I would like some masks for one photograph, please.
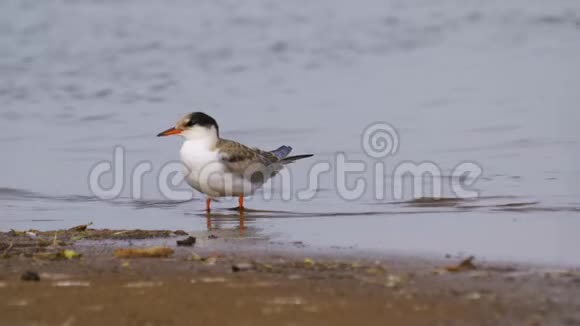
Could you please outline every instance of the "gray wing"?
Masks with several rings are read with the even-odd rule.
[[[220,158],[222,162],[231,173],[237,174],[252,173],[260,170],[262,173],[273,174],[281,169],[282,165],[278,156],[271,152],[264,151],[256,148],[251,148],[234,141],[224,139],[220,139],[218,145]]]

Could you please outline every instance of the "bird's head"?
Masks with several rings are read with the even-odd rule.
[[[170,128],[158,134],[157,137],[173,135],[179,135],[189,140],[191,140],[209,137],[219,137],[219,128],[216,121],[210,116],[202,112],[194,112],[184,116],[176,123],[175,127]]]

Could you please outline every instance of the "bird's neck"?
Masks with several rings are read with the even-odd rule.
[[[186,139],[183,146],[192,149],[210,151],[215,151],[219,138],[214,135],[208,135],[206,136]]]
[[[207,150],[211,150],[215,149],[219,141],[219,137],[217,131],[214,127],[206,128],[195,127],[182,132],[182,135],[185,139],[185,144],[189,146]]]

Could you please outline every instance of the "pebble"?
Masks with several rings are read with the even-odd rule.
[[[21,276],[21,280],[24,281],[40,281],[40,277],[38,273],[33,271],[25,271]]]
[[[222,277],[204,277],[199,280],[203,283],[221,283],[226,282],[226,279]],[[196,282],[192,280],[192,283],[194,283]]]
[[[482,297],[482,295],[478,292],[473,292],[466,295],[466,299],[475,301],[481,299]]]
[[[252,270],[254,268],[253,264],[249,263],[237,263],[233,265],[232,266],[232,271],[235,272],[239,272]]]
[[[191,236],[189,236],[189,237],[183,240],[176,240],[177,246],[193,246],[196,242],[196,238]]]
[[[387,287],[392,288],[397,287],[403,283],[403,279],[399,276],[395,275],[388,275],[387,278],[385,285]]]
[[[124,287],[131,288],[137,288],[156,287],[161,286],[164,284],[162,282],[144,281],[140,281],[138,282],[131,282],[124,285]]]
[[[58,281],[53,283],[53,286],[58,287],[86,287],[90,286],[90,283],[85,281]]]
[[[41,273],[40,276],[42,279],[54,281],[63,280],[72,278],[72,276],[68,274],[54,273]]]

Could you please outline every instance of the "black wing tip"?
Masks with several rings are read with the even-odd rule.
[[[291,163],[297,160],[298,160],[311,157],[315,155],[313,154],[301,154],[303,155],[298,155],[286,157],[285,158],[281,160],[281,162],[286,163]]]

